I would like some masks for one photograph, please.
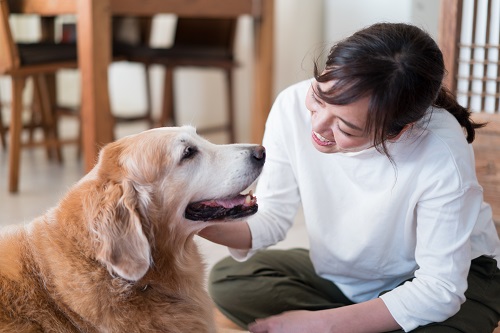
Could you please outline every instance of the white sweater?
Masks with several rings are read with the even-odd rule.
[[[267,160],[256,190],[260,211],[248,220],[252,236],[253,248],[248,252],[231,250],[232,255],[239,260],[246,259],[259,249],[265,248],[284,239],[293,222],[298,208],[302,203],[310,245],[310,256],[317,274],[332,281],[355,303],[376,298],[382,291],[394,289],[381,297],[397,322],[407,331],[431,322],[440,322],[455,314],[465,299],[466,281],[471,260],[482,255],[498,258],[500,254],[500,244],[492,219],[491,207],[483,202],[482,189],[476,179],[472,147],[467,143],[461,128],[453,116],[445,110],[434,109],[429,123],[423,122],[403,135],[397,142],[387,144],[395,165],[374,148],[355,153],[323,154],[312,146],[310,114],[303,103],[311,81],[305,81],[289,87],[279,95],[269,115],[263,143],[267,151]],[[398,287],[402,282],[413,277],[413,281]]]

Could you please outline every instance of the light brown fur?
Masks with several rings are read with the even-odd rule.
[[[260,171],[248,166],[252,173],[242,180],[231,165],[221,167],[232,163],[239,168],[248,162],[231,162],[236,155],[246,154],[253,146],[232,145],[218,146],[201,139],[189,128],[173,128],[149,131],[119,140],[105,147],[95,168],[69,191],[58,205],[28,225],[0,230],[0,332],[108,332],[215,332],[212,305],[204,286],[204,267],[193,237],[207,223],[190,221],[183,218],[184,209],[189,202],[200,200],[219,191],[226,194],[242,190],[256,178]],[[182,161],[184,148],[195,145],[201,156]]]

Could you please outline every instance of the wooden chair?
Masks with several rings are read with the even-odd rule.
[[[477,131],[476,139],[473,144],[476,158],[476,169],[479,182],[483,186],[485,199],[492,207],[497,228],[500,232],[500,63],[500,42],[498,38],[492,39],[494,26],[494,21],[498,25],[498,12],[492,8],[493,0],[464,2],[463,0],[442,0],[440,21],[439,40],[448,73],[444,82],[456,95],[460,103],[473,111],[473,118],[478,122],[488,122],[487,126]],[[463,7],[470,4],[472,9]],[[493,15],[497,15],[496,22]],[[496,37],[500,33],[496,30]]]
[[[174,83],[174,70],[181,67],[217,68],[225,72],[227,104],[227,121],[224,125],[207,128],[199,128],[197,132],[206,133],[221,131],[228,131],[230,141],[235,142],[234,102],[233,89],[233,70],[237,65],[234,54],[234,42],[237,23],[237,19],[213,18],[190,18],[178,17],[173,45],[168,48],[152,48],[147,45],[133,46],[121,44],[114,45],[114,53],[121,54],[131,61],[144,63],[148,66],[154,64],[160,64],[166,66],[162,114],[157,125],[164,126],[168,124],[177,125],[175,114]]]
[[[22,101],[22,96],[26,81],[29,77],[33,78],[35,96],[38,100],[45,137],[42,142],[29,144],[29,147],[39,143],[50,149],[54,149],[56,154],[60,153],[58,149],[63,142],[58,136],[57,129],[57,118],[53,106],[55,102],[50,100],[51,93],[50,78],[57,70],[64,68],[77,68],[75,45],[56,44],[52,42],[43,43],[23,44],[15,43],[10,29],[9,20],[10,13],[8,1],[0,0],[0,74],[10,76],[12,88],[11,109],[11,116],[9,128],[9,191],[13,193],[18,191],[20,162],[20,150],[23,145],[21,141],[21,133],[23,128],[22,115],[23,110]]]

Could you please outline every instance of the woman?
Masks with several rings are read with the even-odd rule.
[[[482,126],[471,121],[468,113],[441,84],[445,71],[441,52],[430,36],[412,25],[383,23],[369,26],[331,48],[324,70],[315,69],[315,80],[295,84],[279,95],[269,115],[264,140],[268,158],[257,187],[259,212],[246,221],[229,224],[218,224],[205,228],[200,235],[214,242],[229,246],[232,256],[215,265],[210,278],[210,291],[219,310],[229,319],[253,332],[291,333],[296,332],[380,332],[393,331],[436,332],[492,332],[500,319],[500,272],[499,268],[500,243],[492,219],[491,207],[483,202],[482,190],[476,179],[472,146],[475,129]],[[310,240],[310,250],[258,251],[283,240],[301,203]]]

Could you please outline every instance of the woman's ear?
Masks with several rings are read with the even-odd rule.
[[[413,122],[404,126],[402,130],[395,136],[388,139],[389,142],[396,142],[405,132],[413,127],[414,123]]]
[[[148,270],[151,264],[151,250],[149,242],[143,231],[140,215],[137,209],[138,200],[136,191],[130,183],[124,182],[120,184],[107,184],[100,189],[101,193],[95,201],[89,212],[93,212],[90,223],[96,236],[96,258],[108,267],[109,271],[127,280],[136,281],[142,278]]]

